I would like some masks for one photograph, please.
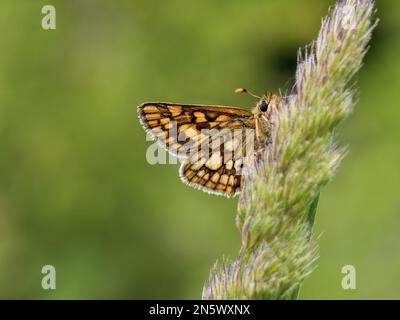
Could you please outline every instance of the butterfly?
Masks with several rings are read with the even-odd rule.
[[[281,102],[281,96],[268,94],[259,98],[259,100],[251,111],[242,108],[227,106],[186,104],[159,102],[147,102],[138,106],[139,121],[143,127],[158,144],[177,157],[183,159],[179,173],[183,182],[207,192],[222,195],[229,197],[239,194],[244,184],[244,169],[250,167],[267,145],[271,143],[271,134],[272,130],[271,115]],[[234,91],[240,93],[246,92],[254,96],[252,93],[243,88],[239,88]]]

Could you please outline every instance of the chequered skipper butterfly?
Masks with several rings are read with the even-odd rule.
[[[138,108],[140,122],[146,131],[163,147],[171,153],[183,159],[180,170],[180,177],[185,183],[210,193],[224,195],[228,197],[237,195],[242,189],[244,181],[243,174],[243,169],[250,166],[256,156],[260,154],[271,141],[271,115],[274,109],[279,106],[281,99],[278,95],[268,95],[261,97],[252,111],[241,108],[226,106],[199,105],[156,102],[142,103]],[[240,88],[234,92],[249,92],[245,89]],[[252,151],[248,152],[250,146]]]

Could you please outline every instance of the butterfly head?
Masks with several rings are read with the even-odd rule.
[[[259,100],[256,106],[252,111],[255,117],[270,117],[274,109],[276,109],[279,105],[281,101],[281,100],[280,96],[273,94],[269,93],[261,97],[255,95],[250,91],[242,87],[238,87],[240,88],[235,89],[235,93],[246,93],[254,97],[259,99]]]
[[[267,94],[260,99],[256,106],[253,110],[253,114],[260,117],[262,116],[266,116],[270,117],[270,116],[275,108],[276,109],[279,105],[280,101],[280,97],[278,95],[272,94]]]

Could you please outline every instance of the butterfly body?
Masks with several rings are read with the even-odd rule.
[[[185,183],[211,193],[223,195],[230,197],[239,194],[243,186],[243,169],[253,161],[253,157],[261,152],[270,141],[271,135],[271,115],[274,109],[278,107],[280,100],[279,95],[263,96],[252,111],[236,107],[155,102],[144,103],[138,107],[139,119],[145,130],[163,147],[174,155],[183,159],[180,171],[181,178]]]

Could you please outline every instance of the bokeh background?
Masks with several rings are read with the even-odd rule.
[[[137,119],[136,106],[145,101],[167,101],[234,105],[252,108],[253,98],[232,94],[234,87],[245,86],[257,93],[291,88],[296,64],[296,51],[316,37],[322,17],[334,1],[310,0],[191,1],[179,0],[113,1],[95,0],[1,0],[0,8],[0,298],[110,298],[114,299],[175,298],[199,298],[210,268],[222,256],[234,257],[240,246],[240,237],[234,223],[237,201],[209,195],[181,184],[177,165],[151,165],[146,162],[146,149],[150,145]],[[317,215],[316,232],[322,233],[320,258],[317,269],[306,282],[300,295],[304,299],[400,298],[400,127],[399,123],[400,111],[400,2],[396,0],[377,0],[380,22],[358,80],[360,99],[354,113],[340,129],[339,139],[351,148],[335,179],[322,193]],[[344,291],[341,287],[341,267],[349,263],[357,268],[357,290]],[[41,28],[41,7],[52,3],[57,9],[57,30],[45,31]],[[47,264],[55,265],[57,272],[57,290],[41,289],[41,267]]]

